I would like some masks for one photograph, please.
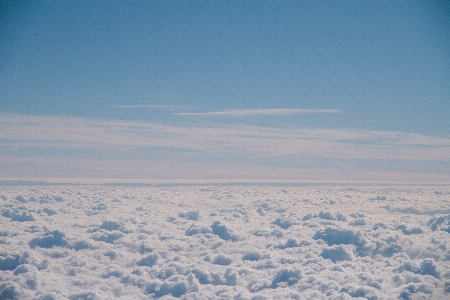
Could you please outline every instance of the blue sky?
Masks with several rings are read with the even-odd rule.
[[[1,178],[9,178],[88,177],[151,178],[192,178],[291,180],[381,180],[386,179],[448,181],[450,175],[450,3],[443,1],[190,1],[2,1],[1,24],[0,104],[2,128],[0,132]]]

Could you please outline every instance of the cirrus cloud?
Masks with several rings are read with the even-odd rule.
[[[230,117],[235,117],[258,116],[267,116],[286,115],[309,114],[336,114],[341,112],[337,109],[300,109],[280,108],[277,109],[233,109],[220,111],[202,112],[187,112],[175,113],[172,115],[181,116],[190,116],[213,117],[217,116]]]
[[[436,178],[440,181],[448,181],[449,175],[447,166],[450,160],[450,139],[434,137],[415,133],[346,129],[294,128],[223,124],[172,125],[152,123],[80,118],[45,117],[6,114],[0,116],[1,135],[0,140],[1,165],[3,177],[20,177],[27,173],[40,174],[51,167],[57,177],[103,177],[107,174],[122,174],[127,178],[147,177],[168,178],[180,177],[193,179],[210,178],[240,178],[307,179],[304,174],[309,174],[315,181],[325,174],[327,179],[339,180],[353,178],[362,178],[360,172],[374,175],[362,177],[379,179],[394,178],[405,181],[405,173],[414,173],[414,181],[423,178]],[[391,172],[390,176],[380,175],[384,172]]]

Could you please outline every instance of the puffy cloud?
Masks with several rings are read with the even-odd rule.
[[[432,231],[439,230],[445,231],[449,233],[450,233],[450,215],[446,215],[444,216],[434,217],[428,221],[428,225],[430,226]]]
[[[257,261],[261,259],[262,258],[261,254],[256,251],[250,251],[252,252],[248,252],[243,255],[242,260]]]
[[[34,221],[36,220],[32,214],[28,211],[26,209],[20,208],[17,208],[13,209],[7,209],[2,212],[2,216],[5,217],[10,218],[10,221],[25,222]]]
[[[53,230],[55,231],[46,231],[44,235],[30,240],[29,244],[31,248],[39,247],[44,248],[51,248],[55,246],[64,247],[68,244],[67,238],[65,233],[58,230]]]
[[[19,299],[20,297],[19,289],[17,285],[13,282],[5,282],[7,283],[0,284],[0,299]]]
[[[273,288],[277,288],[281,286],[290,286],[295,284],[301,279],[302,275],[300,270],[295,268],[282,268],[277,271],[272,280],[270,287]]]
[[[178,217],[188,219],[186,220],[191,220],[198,221],[199,219],[200,212],[197,210],[192,210],[194,211],[189,211],[185,213],[184,212],[180,212],[178,215]]]
[[[75,241],[70,241],[68,245],[68,248],[73,249],[78,251],[82,250],[89,249],[93,250],[95,248],[89,241],[85,240],[73,240]]]
[[[150,254],[140,259],[136,264],[139,266],[152,266],[156,264],[159,258],[159,255],[155,254]]]
[[[44,208],[43,210],[48,216],[52,216],[53,215],[58,213],[54,210],[49,208]]]
[[[399,298],[402,299],[406,300],[413,299],[425,299],[430,297],[434,290],[434,286],[430,284],[424,283],[413,283],[409,284],[404,288],[400,294]]]
[[[227,226],[219,221],[215,221],[211,226],[212,233],[216,235],[222,239],[228,241],[234,241],[234,242],[239,240],[239,238],[238,236],[231,233]]]
[[[91,237],[94,241],[101,241],[112,244],[113,243],[117,240],[124,236],[124,235],[122,232],[114,230],[115,231],[100,229],[98,231],[94,233]]]
[[[413,262],[404,262],[401,266],[396,269],[396,271],[401,272],[406,271],[411,272],[417,274],[425,275],[429,275],[434,277],[439,280],[440,276],[440,275],[438,271],[437,272],[437,267],[433,259],[426,259],[426,260],[421,261],[420,266],[416,266]]]
[[[292,238],[290,238],[284,243],[276,246],[274,247],[278,249],[295,248],[293,247],[307,246],[311,244],[309,241],[302,241],[299,243],[296,239]]]
[[[218,255],[213,259],[213,263],[217,265],[221,265],[226,266],[230,265],[232,263],[232,259],[223,255]]]
[[[360,247],[364,245],[365,241],[360,233],[356,233],[351,230],[347,229],[328,227],[324,230],[317,231],[313,237],[316,240],[321,239],[325,241],[329,246],[342,244],[347,245],[351,244],[357,246],[355,247]]]
[[[203,226],[199,226],[195,224],[193,224],[185,231],[185,235],[188,236],[190,236],[198,234],[203,234],[212,233],[212,229],[209,227]]]
[[[155,298],[159,298],[168,295],[178,298],[189,293],[198,291],[198,280],[191,274],[187,276],[176,275],[171,277],[164,281],[155,281],[149,284],[145,289],[145,293],[153,295]]]
[[[0,253],[0,270],[5,271],[5,270],[9,270],[10,271],[15,269],[23,262],[24,258],[24,257],[28,256],[28,253],[22,254],[16,254]]]
[[[68,297],[69,300],[99,300],[103,298],[96,292],[88,291],[82,291],[84,292],[79,292],[73,293],[70,295]]]
[[[353,298],[363,298],[371,300],[374,300],[379,299],[379,294],[378,290],[372,287],[368,286],[360,286],[353,283],[354,284],[347,284],[342,287],[340,291],[349,295]]]
[[[289,218],[282,217],[278,218],[274,221],[271,223],[277,225],[282,228],[285,229],[287,229],[292,226],[296,224],[296,222],[290,218]]]
[[[309,220],[313,218],[318,218],[326,220],[330,220],[335,221],[335,220],[340,221],[346,221],[346,217],[341,213],[337,212],[339,213],[334,214],[330,212],[326,211],[321,211],[317,214],[314,214],[310,213],[306,215],[303,217],[303,221],[305,221]]]
[[[353,260],[352,257],[352,249],[343,245],[339,245],[339,246],[336,245],[330,248],[324,248],[320,254],[320,256],[326,259],[330,259],[334,263],[338,261],[349,261]]]
[[[406,225],[401,224],[396,226],[395,225],[395,230],[401,230],[402,233],[406,235],[419,234],[423,234],[424,232],[421,228],[417,227],[415,227],[411,229],[407,229]]]

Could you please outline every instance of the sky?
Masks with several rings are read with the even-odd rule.
[[[86,179],[105,178],[125,181],[142,180],[280,180],[424,182],[450,182],[450,10],[450,4],[445,1],[192,1],[2,1],[0,21],[0,180]]]

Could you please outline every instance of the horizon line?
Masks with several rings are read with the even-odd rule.
[[[230,178],[212,179],[190,178],[192,179],[182,178],[153,178],[149,179],[133,178],[51,178],[29,178],[8,177],[4,178],[0,178],[0,186],[5,185],[59,185],[63,184],[70,185],[146,185],[150,186],[167,185],[221,185],[225,186],[230,185],[269,185],[312,185],[361,185],[400,186],[404,185],[431,186],[450,186],[450,183],[439,181],[405,181],[367,180],[344,180],[322,179],[324,180],[310,179],[297,180],[295,179],[260,179],[256,178],[252,179],[234,179]]]

